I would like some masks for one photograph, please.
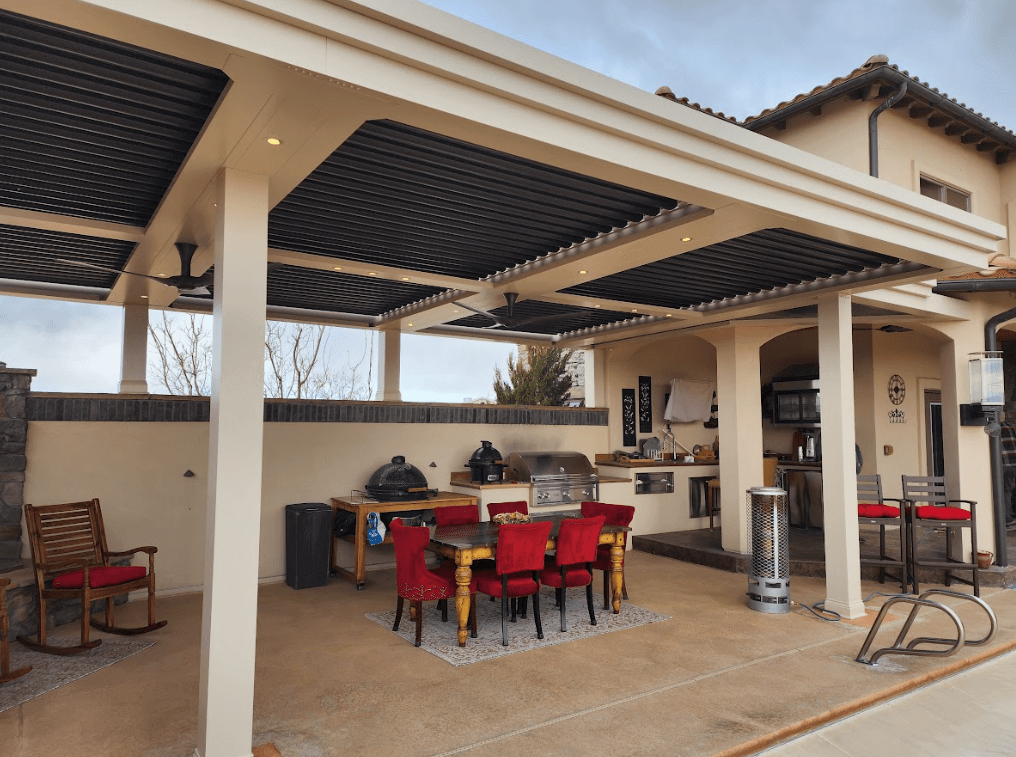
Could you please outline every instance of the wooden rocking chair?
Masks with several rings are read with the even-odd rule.
[[[32,667],[28,666],[12,671],[10,669],[9,645],[8,636],[9,631],[6,601],[6,587],[11,583],[10,579],[0,578],[0,684],[5,683],[20,677],[31,671]]]
[[[145,633],[166,626],[166,621],[155,622],[154,596],[155,588],[154,555],[158,549],[152,545],[121,552],[112,552],[107,549],[103,523],[98,499],[84,502],[45,506],[24,505],[24,509],[39,597],[39,629],[37,642],[20,635],[17,640],[35,651],[63,655],[77,654],[98,646],[102,640],[89,640],[89,625],[108,633],[129,635]],[[78,598],[82,604],[80,645],[69,647],[46,644],[46,600]],[[136,628],[122,628],[114,625],[114,596],[142,589],[148,589],[148,625]],[[141,566],[109,566],[110,558],[130,556],[142,551],[150,556],[148,568]],[[92,619],[90,611],[92,600],[106,599],[105,623]]]

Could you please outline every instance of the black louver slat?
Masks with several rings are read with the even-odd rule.
[[[634,301],[661,307],[682,308],[851,273],[875,269],[897,263],[898,259],[853,247],[819,239],[784,229],[770,229],[750,234],[608,276],[563,290],[568,293],[611,300]]]
[[[571,172],[390,121],[366,122],[269,215],[269,241],[273,247],[478,280],[677,206],[677,201]]]
[[[0,144],[0,205],[141,226],[146,226],[228,82],[223,72],[159,53],[6,11],[0,11],[0,126],[7,136]]]
[[[513,313],[515,318],[541,318],[547,316],[561,316],[560,320],[556,319],[545,323],[524,324],[512,330],[538,334],[560,334],[643,317],[636,313],[590,308],[531,300],[517,302]],[[478,313],[455,321],[450,325],[478,328],[486,328],[492,326],[492,320]],[[507,307],[503,306],[489,312],[502,317],[507,314]]]
[[[103,288],[111,289],[117,278],[117,274],[61,263],[58,259],[70,259],[120,270],[125,265],[135,246],[134,242],[106,239],[62,232],[34,229],[16,226],[0,225],[0,278]]]

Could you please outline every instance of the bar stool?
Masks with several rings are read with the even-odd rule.
[[[714,514],[719,513],[720,509],[716,504],[715,496],[720,489],[720,482],[719,478],[709,479],[707,486],[707,506],[709,517],[709,529],[711,532],[714,528]]]
[[[945,586],[957,581],[972,586],[974,595],[979,597],[979,570],[976,560],[977,548],[976,501],[961,499],[948,499],[945,477],[921,477],[902,475],[903,495],[909,531],[907,538],[907,551],[914,594],[920,594],[918,574],[920,567],[945,568]],[[917,553],[920,542],[917,538],[918,528],[945,530],[946,541],[946,560],[920,560]],[[954,556],[952,550],[953,530],[970,529],[972,560],[968,562]],[[954,575],[953,570],[971,571],[973,578],[967,579]],[[969,510],[954,505],[968,504]]]

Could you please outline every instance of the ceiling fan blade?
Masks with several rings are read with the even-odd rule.
[[[181,294],[199,296],[209,296],[213,293],[206,287],[202,286],[202,287],[180,289]]]
[[[165,284],[166,282],[163,278],[128,271],[101,266],[80,261],[76,261],[67,259],[57,259],[57,262],[76,266],[89,268],[110,273],[122,274],[150,279],[157,282]]]

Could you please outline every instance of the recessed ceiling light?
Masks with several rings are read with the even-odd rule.
[[[410,280],[409,277],[402,277],[401,280],[404,281],[408,281]]]
[[[680,240],[683,242],[688,242],[692,241],[692,238],[690,237],[684,237]]]
[[[162,273],[160,273],[156,275],[160,278],[167,278],[168,276],[169,275]]]
[[[666,315],[667,318],[671,318],[672,316],[672,314],[668,313]]]
[[[148,296],[146,295],[141,295],[140,297],[143,299],[148,299]]]
[[[343,269],[339,266],[335,266],[333,270],[337,271],[341,271]]]
[[[282,142],[279,138],[275,137],[270,137],[266,140],[269,145],[274,146],[278,146],[282,144]]]
[[[370,276],[376,276],[377,274],[377,273],[372,271],[367,274]]]
[[[457,313],[460,311],[457,309],[453,309],[453,313]]]
[[[411,323],[407,323],[408,327],[412,327],[414,325]]]
[[[631,309],[631,312],[636,313],[638,312],[637,309]]]
[[[594,305],[595,308],[599,308],[602,306],[599,304]]]
[[[587,271],[585,270],[580,270],[579,273],[580,274],[582,275],[587,274]]]

